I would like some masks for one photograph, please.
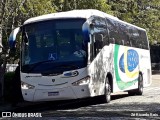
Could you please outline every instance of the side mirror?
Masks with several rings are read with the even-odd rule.
[[[20,32],[20,27],[19,27],[15,29],[11,32],[11,33],[9,37],[9,41],[7,42],[9,42],[9,46],[11,50],[14,49],[15,49],[16,41],[17,34]]]
[[[84,42],[89,42],[90,41],[89,34],[90,33],[89,30],[89,26],[88,22],[85,22],[82,27],[82,30],[84,38]]]
[[[23,33],[25,34],[24,37],[24,39],[23,39],[25,43],[28,43],[28,36],[27,32]]]

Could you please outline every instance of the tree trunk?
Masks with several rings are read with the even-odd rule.
[[[2,92],[4,91],[2,90],[3,88],[2,82],[3,84],[2,80],[3,76],[2,78],[3,74],[2,76],[3,72],[3,70],[2,67],[3,63],[2,60],[3,62],[2,58],[1,54],[2,56],[2,50],[1,45],[2,47],[1,43],[2,45],[2,26],[0,26],[0,99],[3,95]]]
[[[7,60],[6,56],[3,61],[3,63],[0,67],[0,98],[3,98],[4,92],[4,76],[6,68]]]
[[[2,41],[2,26],[0,24],[0,53],[2,53],[2,46],[3,48]]]

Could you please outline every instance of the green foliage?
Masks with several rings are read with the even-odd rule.
[[[133,20],[136,21],[138,26],[145,28],[147,30],[149,39],[151,43],[152,42],[155,41],[155,40],[160,42],[159,38],[160,34],[160,20],[157,15],[159,15],[160,17],[160,15],[159,11],[151,9],[149,10],[141,11],[138,15],[137,17],[138,19]]]
[[[24,16],[20,18],[23,18],[23,22],[27,19],[31,17],[33,17],[41,15],[55,12],[55,8],[52,6],[52,2],[49,0],[27,0],[24,4],[24,5],[20,7],[19,16]]]
[[[52,0],[54,6],[56,6],[56,11],[66,11],[76,9],[97,9],[102,11],[107,12],[109,11],[111,14],[110,7],[107,3],[106,5],[106,0],[90,0],[92,1],[86,0],[62,0],[56,1],[58,0]]]
[[[113,11],[114,15],[121,19],[130,23],[138,26],[143,28],[147,30],[148,34],[148,37],[151,44],[155,40],[160,42],[159,35],[160,37],[160,4],[160,0],[150,0],[152,1],[144,0],[113,0],[109,2],[110,7],[111,5],[111,10]]]

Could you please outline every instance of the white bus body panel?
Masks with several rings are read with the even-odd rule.
[[[83,78],[87,76],[87,68],[82,68],[84,69],[75,70],[79,72],[79,76],[67,78],[62,75],[67,72],[65,72],[61,75],[55,76],[43,76],[40,74],[35,74],[21,73],[21,81],[29,84],[35,86],[35,88],[33,89],[22,89],[22,92],[24,100],[29,101],[43,101],[62,100],[73,99],[89,97],[90,95],[90,93],[89,84],[86,84],[77,86],[73,86],[72,83]],[[68,72],[70,72],[69,70]]]
[[[107,46],[105,47],[98,53],[96,57],[91,63],[89,66],[88,70],[89,72],[89,74],[91,78],[91,84],[90,82],[91,90],[91,96],[96,96],[105,94],[104,93],[105,81],[106,75],[108,68],[109,51],[109,47]]]
[[[124,91],[135,89],[139,88],[138,87],[138,77],[140,72],[142,73],[143,77],[143,87],[146,87],[150,85],[151,83],[151,67],[150,58],[150,54],[149,50],[147,50],[136,48],[112,44],[112,45],[109,46],[113,49],[113,55],[112,53],[114,60],[114,68],[113,85],[113,92]]]

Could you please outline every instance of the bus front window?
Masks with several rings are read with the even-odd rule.
[[[65,19],[61,20],[51,20],[39,22],[37,22],[25,25],[22,32],[27,34],[23,34],[23,38],[27,38],[27,42],[23,39],[22,46],[22,72],[40,73],[48,71],[50,72],[59,71],[63,71],[86,67],[87,63],[87,43],[84,42],[84,36],[82,31],[82,27],[85,21],[85,19]]]

